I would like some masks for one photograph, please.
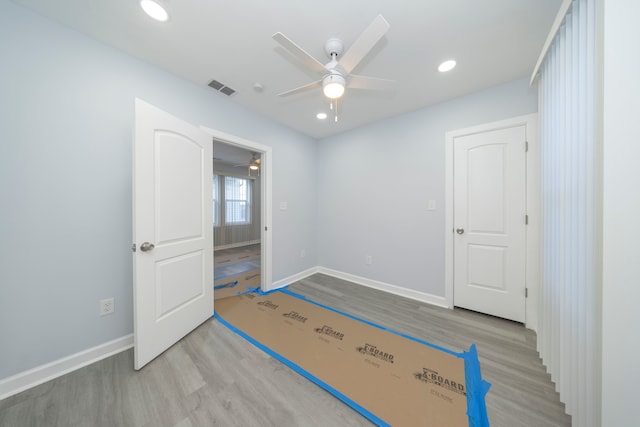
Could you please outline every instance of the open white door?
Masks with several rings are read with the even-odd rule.
[[[512,127],[456,137],[453,141],[454,159],[454,291],[454,305],[520,322],[525,322],[526,250],[526,125]]]
[[[212,211],[212,139],[200,130],[136,98],[133,175],[134,299],[134,367],[138,370],[213,315],[213,242]]]

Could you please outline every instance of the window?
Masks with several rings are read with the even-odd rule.
[[[250,209],[251,211],[251,183],[248,179],[225,176],[225,224],[230,225],[249,224],[251,221]]]
[[[224,225],[244,225],[251,224],[252,188],[252,180],[238,177],[219,175],[213,174],[213,225],[217,227]]]

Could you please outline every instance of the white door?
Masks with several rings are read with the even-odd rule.
[[[136,249],[134,253],[134,358],[135,370],[142,367],[213,315],[213,247],[212,206],[212,140],[204,132],[136,98],[133,176],[133,232]]]
[[[520,322],[525,321],[526,231],[526,127],[522,125],[514,127],[456,137],[453,142],[454,158],[454,305]]]

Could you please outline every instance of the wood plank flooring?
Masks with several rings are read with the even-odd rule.
[[[178,427],[225,426],[370,426],[370,422],[316,385],[265,354],[212,319],[203,324],[140,371],[133,371],[133,350],[123,352],[4,400],[0,402],[0,426],[163,426]],[[360,286],[324,275],[317,274],[292,285],[290,289],[324,304],[399,331],[457,351],[467,350],[472,342],[477,344],[483,377],[493,384],[486,398],[491,426],[518,427],[570,426],[571,422],[535,350],[535,334],[519,324],[460,309],[447,310]]]

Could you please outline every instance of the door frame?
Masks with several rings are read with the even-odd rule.
[[[261,144],[213,129],[200,125],[200,129],[212,137],[221,142],[240,148],[255,152],[260,154],[261,162],[260,180],[261,184],[261,290],[265,292],[271,290],[273,285],[272,274],[272,240],[270,237],[272,226],[272,148],[268,146]]]
[[[526,230],[526,256],[525,277],[528,294],[525,305],[525,327],[538,331],[538,305],[540,266],[540,231],[541,209],[540,203],[541,179],[541,170],[538,131],[537,113],[534,113],[498,121],[446,132],[445,137],[445,302],[449,308],[454,308],[454,140],[458,137],[524,125],[528,144],[528,150],[526,158],[526,213],[528,217],[528,224]]]

